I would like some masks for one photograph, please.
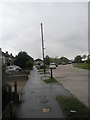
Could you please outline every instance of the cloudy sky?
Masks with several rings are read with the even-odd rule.
[[[49,55],[50,57],[54,57],[58,56],[59,57],[64,56],[70,58],[68,59],[72,59],[77,55],[83,55],[88,53],[88,4],[87,0],[82,0],[83,2],[32,2],[6,2],[0,3],[0,47],[1,47],[3,51],[7,51],[12,54],[15,55],[20,51],[25,51],[34,58],[42,58],[41,38],[40,25],[41,21],[43,24],[44,37],[45,49],[45,55]]]

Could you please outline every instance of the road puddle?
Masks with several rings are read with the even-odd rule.
[[[42,110],[43,113],[46,113],[50,112],[51,108],[49,107],[43,107]]]

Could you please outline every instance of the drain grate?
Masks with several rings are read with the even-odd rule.
[[[42,110],[43,113],[46,113],[50,112],[51,108],[49,107],[43,107]]]

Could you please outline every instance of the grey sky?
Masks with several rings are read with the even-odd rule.
[[[20,51],[22,50],[26,51],[30,55],[35,58],[40,58],[42,57],[41,46],[41,42],[40,25],[41,21],[43,23],[44,31],[45,52],[45,55],[50,55],[48,56],[54,57],[59,56],[57,57],[65,56],[71,59],[75,57],[76,55],[81,54],[79,55],[87,54],[88,52],[88,3],[86,2],[79,2],[81,3],[75,2],[59,2],[61,3],[51,2],[44,3],[38,2],[39,3],[33,2],[35,3],[27,2],[6,2],[0,4],[0,31],[0,42],[0,47],[2,47],[2,50],[11,52],[15,55]]]

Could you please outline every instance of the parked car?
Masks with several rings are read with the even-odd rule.
[[[58,64],[56,64],[56,67],[58,67]]]
[[[20,71],[22,70],[19,66],[13,65],[14,67]]]
[[[40,66],[41,70],[42,69],[44,68],[44,64],[42,63]],[[45,67],[46,69],[46,64]]]
[[[7,66],[6,69],[6,73],[9,74],[16,72],[21,71],[21,68],[19,66],[13,65],[11,66]]]
[[[51,69],[56,69],[56,64],[54,63],[50,63],[50,69],[53,68]]]

